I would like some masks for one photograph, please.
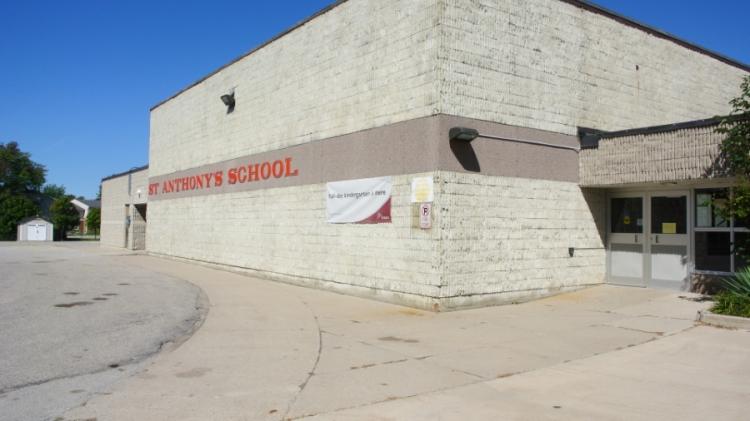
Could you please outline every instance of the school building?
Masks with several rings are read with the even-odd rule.
[[[741,223],[721,219],[710,205],[731,194],[731,179],[722,172],[715,116],[726,115],[750,67],[582,0],[349,0],[336,3],[284,33],[203,78],[152,108],[148,166],[105,178],[102,185],[102,243],[241,271],[270,279],[436,310],[443,310],[515,302],[604,283],[690,290],[716,275],[728,274],[745,264],[731,254],[731,242],[749,232]]]

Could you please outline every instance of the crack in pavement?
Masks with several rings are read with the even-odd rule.
[[[312,315],[317,327],[318,333],[318,347],[317,356],[312,368],[309,372],[307,378],[299,386],[299,390],[290,401],[284,413],[280,419],[284,420],[290,419],[287,416],[291,411],[299,398],[302,394],[316,371],[320,361],[322,352],[323,342],[322,335],[323,331],[321,328],[318,316],[306,301],[300,300],[308,309]]]
[[[298,420],[322,415],[339,413],[339,412],[362,408],[388,402],[396,401],[448,391],[468,386],[482,384],[494,381],[501,381],[505,379],[546,369],[575,362],[585,361],[591,359],[599,357],[606,354],[621,352],[634,347],[646,345],[660,340],[664,338],[678,335],[687,332],[696,328],[698,326],[694,325],[684,329],[670,333],[661,333],[642,331],[635,329],[622,328],[628,330],[634,330],[643,333],[649,334],[654,336],[645,341],[581,357],[573,360],[569,360],[553,364],[511,373],[493,378],[489,378],[472,373],[434,363],[433,361],[424,361],[427,363],[434,366],[470,375],[478,378],[478,380],[465,383],[409,395],[389,398],[331,410],[318,413],[308,414],[301,415],[293,418],[286,418],[286,414],[284,420]],[[424,357],[413,357],[404,355],[409,360],[428,360],[430,356]],[[359,343],[381,349],[386,349],[359,339]],[[622,327],[602,325],[603,326],[618,328]],[[388,362],[391,363],[397,363],[402,361]],[[331,332],[326,332],[334,335],[338,335]]]
[[[416,397],[429,395],[453,390],[469,386],[484,384],[496,381],[502,381],[509,378],[551,368],[557,366],[566,365],[573,362],[578,362],[600,357],[603,355],[624,351],[635,346],[641,346],[658,341],[663,338],[672,336],[692,330],[695,326],[672,334],[661,336],[657,335],[644,342],[610,350],[559,363],[516,372],[494,378],[484,378],[474,381],[409,395],[397,397],[390,397],[386,399],[335,409],[318,413],[302,415],[294,418],[289,418],[289,420],[297,420],[324,415],[339,413],[345,411],[368,407],[384,403],[408,399]],[[440,365],[435,366],[442,367]]]
[[[600,327],[620,329],[630,331],[651,335],[664,336],[666,332],[660,331],[650,331],[634,328],[609,324],[594,324],[589,327]]]

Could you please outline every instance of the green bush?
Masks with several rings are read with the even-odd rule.
[[[723,279],[723,284],[724,290],[715,297],[716,303],[711,311],[718,314],[750,318],[750,268],[746,268],[734,274],[734,276]]]
[[[742,295],[726,291],[716,295],[716,303],[711,311],[714,313],[719,314],[733,316],[750,318],[750,296]]]
[[[726,290],[727,291],[739,295],[744,295],[750,297],[750,268],[745,267],[741,270],[731,277],[725,278],[723,284]]]

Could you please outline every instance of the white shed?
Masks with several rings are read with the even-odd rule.
[[[40,217],[31,217],[23,220],[19,223],[17,239],[19,241],[53,241],[54,227],[52,223]]]

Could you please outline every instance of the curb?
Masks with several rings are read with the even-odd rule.
[[[707,310],[698,311],[696,321],[703,324],[718,327],[732,329],[737,329],[750,331],[750,318],[730,316],[715,314]]]

